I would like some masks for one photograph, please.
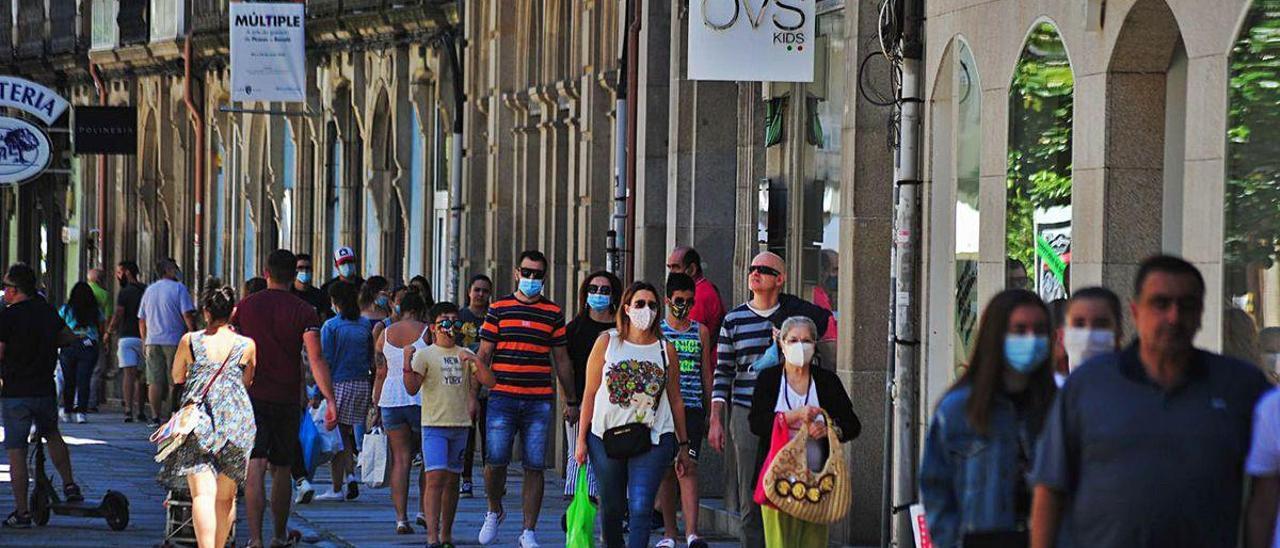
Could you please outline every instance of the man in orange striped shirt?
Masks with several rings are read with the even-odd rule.
[[[546,446],[551,435],[556,376],[565,394],[575,395],[573,373],[566,347],[564,309],[542,295],[548,262],[540,251],[524,251],[515,274],[518,289],[515,293],[492,302],[480,334],[479,358],[492,369],[498,383],[490,390],[485,428],[487,439],[485,481],[489,509],[477,540],[484,546],[495,540],[499,523],[505,518],[502,500],[515,437],[518,433],[522,441],[524,480],[522,489],[523,511],[523,531],[517,542],[521,548],[537,547],[534,531],[543,497]],[[576,423],[579,402],[567,401],[565,419]]]

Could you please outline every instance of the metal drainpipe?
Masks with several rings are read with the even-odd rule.
[[[891,338],[892,353],[889,372],[888,396],[893,405],[886,436],[892,436],[892,508],[897,511],[915,502],[917,490],[916,479],[919,431],[920,349],[917,321],[919,307],[918,278],[920,231],[920,186],[919,154],[922,98],[923,18],[923,0],[907,0],[904,5],[902,36],[902,85],[898,103],[901,115],[895,171],[895,194],[891,289]],[[894,517],[889,525],[893,546],[902,547],[914,544],[909,519]]]
[[[450,224],[448,236],[449,264],[448,278],[445,295],[451,300],[459,298],[459,286],[461,275],[461,216],[463,209],[462,198],[463,124],[465,103],[463,71],[455,30],[448,30],[444,33],[442,42],[447,52],[453,76],[454,100],[455,114],[452,121],[452,137],[450,163]]]
[[[624,125],[626,145],[626,162],[625,167],[626,201],[624,248],[630,248],[630,255],[622,251],[626,258],[623,262],[624,281],[634,279],[635,257],[636,250],[635,239],[636,230],[635,207],[638,135],[635,121],[638,117],[638,82],[639,44],[645,0],[630,0],[632,11],[627,40],[626,63],[626,116]]]
[[[96,159],[96,201],[95,211],[97,230],[96,238],[97,256],[95,262],[97,266],[105,268],[106,194],[106,171],[105,166],[106,156],[99,154]],[[96,63],[89,59],[88,68],[97,92],[99,106],[106,106],[106,89],[98,71]]]
[[[194,285],[200,289],[203,262],[202,247],[204,175],[205,153],[205,121],[200,111],[195,105],[192,97],[193,91],[191,72],[192,66],[192,53],[191,46],[193,29],[187,29],[183,55],[184,63],[184,102],[189,112],[195,131],[194,203],[195,207],[193,237],[194,259],[193,263]]]

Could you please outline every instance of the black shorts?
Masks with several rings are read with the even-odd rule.
[[[685,407],[685,415],[686,433],[689,441],[688,454],[693,461],[697,461],[701,450],[702,444],[706,436],[706,412],[703,408],[697,407]]]
[[[301,447],[299,439],[300,422],[303,411],[300,405],[268,402],[257,400],[251,400],[257,430],[254,447],[251,453],[251,459],[266,458],[270,465],[291,467],[295,461],[301,457]]]

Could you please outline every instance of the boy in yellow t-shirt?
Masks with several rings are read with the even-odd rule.
[[[451,302],[441,302],[432,307],[428,314],[435,343],[417,354],[413,346],[405,347],[404,378],[406,389],[411,394],[422,392],[422,449],[424,468],[427,474],[427,488],[423,495],[423,503],[427,515],[428,547],[452,542],[452,527],[458,503],[458,485],[469,433],[476,415],[478,383],[492,387],[496,382],[491,370],[472,353],[456,344],[455,333],[462,327],[458,307]]]

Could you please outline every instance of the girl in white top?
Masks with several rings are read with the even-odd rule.
[[[586,463],[590,452],[590,464],[603,493],[626,493],[626,496],[602,496],[600,502],[604,540],[608,546],[617,546],[623,543],[622,520],[630,506],[628,547],[642,547],[647,544],[654,501],[661,481],[674,457],[677,475],[683,477],[689,464],[683,405],[680,394],[678,359],[674,347],[660,338],[661,301],[655,288],[644,282],[635,282],[623,293],[616,329],[602,334],[595,344],[588,362],[580,420],[591,428],[579,428],[575,456],[579,463]],[[642,453],[623,459],[609,458],[603,440],[608,429],[638,422],[649,427],[651,446]]]
[[[390,488],[396,513],[396,529],[398,534],[412,534],[413,530],[407,518],[408,482],[413,451],[420,432],[421,417],[420,396],[407,393],[403,377],[404,347],[424,350],[430,343],[425,339],[429,325],[423,321],[427,313],[425,302],[415,292],[408,292],[402,298],[400,304],[401,319],[382,331],[375,342],[376,373],[374,385],[373,401],[380,409],[380,414],[375,419],[375,426],[382,426],[388,437],[391,450]],[[425,485],[425,474],[419,476],[420,488]]]

